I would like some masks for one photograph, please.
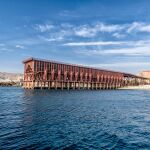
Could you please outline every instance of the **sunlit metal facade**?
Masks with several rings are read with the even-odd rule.
[[[35,88],[39,88],[44,89],[44,88],[53,89],[115,89],[126,86],[130,85],[134,85],[145,84],[148,82],[147,79],[134,75],[125,73],[106,70],[95,68],[83,66],[64,63],[53,61],[45,60],[34,58],[30,58],[23,61],[24,65],[24,88],[35,89]]]

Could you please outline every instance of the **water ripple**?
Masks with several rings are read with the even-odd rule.
[[[59,149],[61,150],[84,149],[121,150],[138,150],[150,150],[150,91],[135,90],[131,91],[127,90],[97,91],[82,90],[72,91],[63,90],[65,91],[43,90],[26,90],[19,88],[11,87],[5,88],[0,88],[0,107],[1,105],[0,114],[0,149],[43,149],[48,150],[50,149],[55,150]]]

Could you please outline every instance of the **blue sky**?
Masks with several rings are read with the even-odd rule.
[[[0,0],[0,71],[11,72],[23,72],[23,66],[22,61],[29,57],[34,57],[60,61],[64,62],[87,65],[97,67],[127,72],[136,73],[142,70],[150,70],[150,8],[149,10],[150,0],[70,0]]]

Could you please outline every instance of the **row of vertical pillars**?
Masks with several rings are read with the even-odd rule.
[[[52,82],[24,82],[24,88],[29,89],[34,89],[38,88],[45,89],[69,89],[67,90],[72,89],[94,89],[92,90],[97,89],[116,89],[122,86],[121,85],[120,83],[103,83],[87,82],[60,82],[54,81]]]

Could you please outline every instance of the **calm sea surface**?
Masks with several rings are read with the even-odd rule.
[[[131,90],[133,91],[125,90],[94,91],[86,90],[76,91],[70,90],[72,91],[63,90],[65,91],[35,90],[25,90],[21,88],[9,87],[1,87],[0,90],[0,148],[5,150],[10,149],[69,149],[103,149],[126,150],[130,149],[133,150],[150,150],[150,91],[143,90]]]

